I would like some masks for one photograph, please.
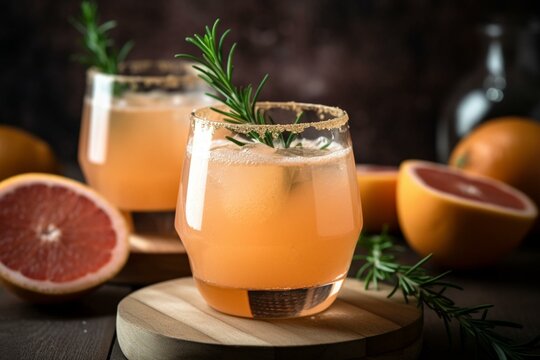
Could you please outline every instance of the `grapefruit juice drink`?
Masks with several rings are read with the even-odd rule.
[[[103,74],[90,70],[88,76],[88,91],[84,102],[79,147],[79,161],[88,183],[122,210],[135,211],[169,211],[175,208],[179,181],[189,129],[189,114],[194,108],[202,106],[206,102],[203,89],[194,74],[187,73],[188,67],[172,68],[176,65],[165,63],[139,62],[131,64],[133,69],[129,75],[113,75]],[[157,76],[138,74],[152,70],[166,73]]]
[[[185,146],[189,129],[189,114],[198,104],[194,99],[183,105],[173,105],[173,99],[163,94],[145,95],[143,99],[127,99],[111,105],[93,104],[90,99],[86,99],[83,112],[80,147],[80,162],[89,184],[122,209],[142,211],[175,209],[179,180],[183,162]],[[98,136],[100,121],[106,124],[105,134]]]
[[[305,104],[307,110],[316,110],[325,116],[335,115],[339,119],[327,119],[328,128],[318,131],[305,123],[295,130],[313,131],[312,137],[298,135],[289,148],[272,147],[258,143],[251,143],[241,146],[223,138],[228,130],[220,122],[207,123],[197,118],[197,114],[210,115],[204,109],[195,113],[192,122],[192,132],[179,196],[176,225],[187,249],[195,280],[202,295],[211,306],[226,313],[247,317],[273,318],[305,316],[324,310],[334,301],[348,270],[362,223],[354,160],[347,131],[346,114],[337,109]],[[318,137],[323,131],[328,137]]]

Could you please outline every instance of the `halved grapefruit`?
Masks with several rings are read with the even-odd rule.
[[[490,177],[496,179],[516,188],[528,195],[535,203],[540,208],[540,123],[532,119],[511,116],[493,119],[479,126],[457,144],[450,157],[449,165],[460,168],[471,173]],[[536,230],[540,233],[540,222],[537,222]]]
[[[398,180],[397,197],[398,216],[401,228],[410,246],[423,256],[433,253],[433,259],[441,264],[456,268],[469,268],[492,264],[513,249],[517,247],[533,223],[537,215],[537,210],[534,204],[525,194],[501,182],[486,177],[468,174],[463,171],[432,163],[412,160],[404,162],[401,166]]]
[[[114,276],[126,262],[129,252],[126,223],[120,212],[98,194],[84,185],[73,180],[54,175],[38,174],[26,174],[12,177],[0,183],[0,277],[7,286],[20,296],[36,302],[49,302],[57,300],[69,300],[98,286]]]
[[[389,230],[394,231],[398,229],[398,224],[396,208],[396,191],[398,172],[398,168],[389,166],[371,165],[357,165],[357,180],[360,192],[363,214],[363,231],[370,232],[379,232],[386,226]]]

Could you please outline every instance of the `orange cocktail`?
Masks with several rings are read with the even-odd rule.
[[[130,62],[131,67],[128,75],[109,75],[90,70],[88,76],[88,91],[84,101],[79,150],[79,161],[88,183],[121,209],[131,211],[162,211],[175,209],[179,181],[189,129],[189,115],[192,110],[205,104],[206,100],[203,87],[189,67],[184,64],[161,62]]]
[[[308,115],[312,113],[313,119],[324,118],[313,123],[269,127],[277,140],[280,132],[298,131],[298,135],[289,148],[280,148],[278,139],[275,148],[259,143],[249,143],[241,147],[225,138],[241,132],[257,131],[257,125],[236,125],[231,132],[231,125],[220,121],[219,116],[207,109],[197,110],[192,121],[192,131],[179,196],[176,221],[176,227],[187,249],[195,279],[201,293],[209,304],[220,311],[239,316],[271,318],[304,316],[324,310],[332,303],[347,273],[362,224],[362,219],[354,160],[349,138],[346,113],[334,108],[304,104],[267,103],[259,105],[293,113],[300,107]]]

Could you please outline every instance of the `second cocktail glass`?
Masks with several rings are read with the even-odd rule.
[[[86,95],[84,100],[79,150],[79,162],[88,183],[123,211],[136,215],[156,227],[156,232],[170,233],[172,229],[172,216],[166,215],[175,209],[179,181],[189,129],[189,115],[193,109],[208,104],[208,98],[203,94],[207,87],[199,80],[189,64],[183,62],[157,61],[135,61],[122,64],[119,75],[106,74],[92,69],[88,70]]]
[[[318,105],[293,103],[258,103],[257,106],[274,125],[232,124],[224,120],[223,116],[209,108],[198,109],[191,116],[191,128],[177,206],[176,227],[186,247],[197,287],[209,305],[222,312],[243,317],[264,318],[286,318],[310,315],[324,310],[334,301],[348,270],[362,223],[362,217],[346,113],[340,109]],[[302,122],[293,124],[301,112]],[[256,139],[266,139],[264,145]]]

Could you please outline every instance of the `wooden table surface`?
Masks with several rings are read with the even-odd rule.
[[[108,359],[125,359],[118,345],[115,335],[115,323],[116,307],[119,301],[134,289],[124,285],[107,284],[95,292],[74,303],[52,306],[38,306],[25,303],[0,287],[0,359],[89,359],[93,360]],[[540,249],[537,245],[525,247],[507,257],[502,263],[495,267],[485,270],[451,274],[450,279],[466,288],[463,292],[455,291],[453,295],[458,304],[469,305],[484,303],[492,303],[496,305],[493,311],[493,316],[521,323],[526,328],[508,334],[519,340],[526,340],[540,333]],[[449,350],[446,334],[441,322],[430,312],[426,310],[425,319],[424,344],[421,359],[443,359],[468,358]],[[402,256],[409,262],[417,260],[417,256],[408,251]],[[540,243],[540,239],[529,239],[528,243]],[[358,268],[358,264],[353,264],[351,274]]]

